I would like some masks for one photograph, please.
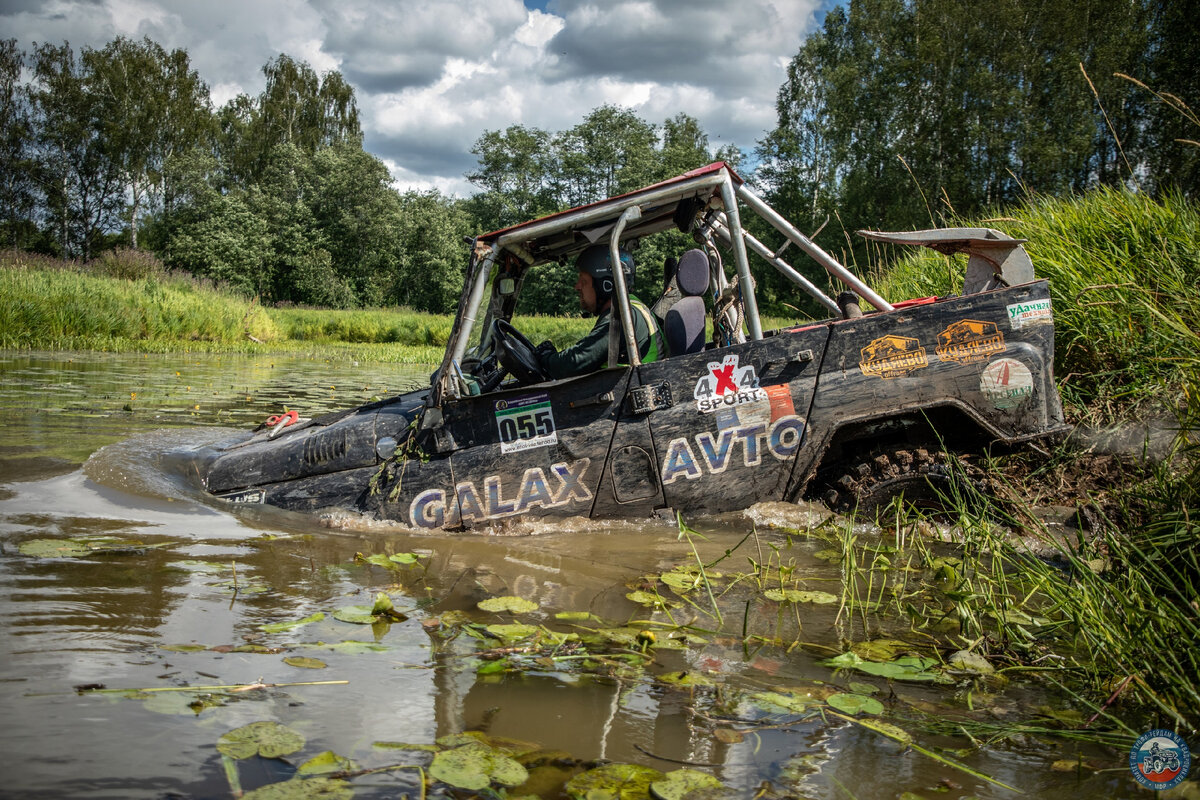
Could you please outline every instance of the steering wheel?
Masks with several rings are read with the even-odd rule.
[[[496,319],[492,327],[492,337],[499,360],[505,369],[515,377],[520,385],[525,385],[549,380],[549,376],[541,364],[535,348],[527,338],[506,320]]]

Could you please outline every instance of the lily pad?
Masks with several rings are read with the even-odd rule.
[[[298,769],[299,775],[314,775],[353,770],[357,768],[354,762],[350,759],[337,754],[332,751],[324,751],[303,763]]]
[[[817,591],[806,591],[791,589],[769,589],[764,592],[765,598],[778,602],[802,603],[807,602],[817,604],[832,604],[838,600],[837,596],[827,592]]]
[[[222,701],[216,696],[208,693],[190,692],[150,692],[138,693],[138,697],[144,698],[143,708],[154,713],[176,716],[197,716],[206,709],[219,707],[223,705]]]
[[[434,758],[429,768],[429,773],[433,778],[456,787],[473,791],[481,790],[489,786],[493,781],[504,786],[517,786],[529,779],[527,770],[515,760],[480,743],[473,743],[438,753]]]
[[[813,553],[813,557],[828,562],[836,562],[842,560],[843,554],[841,550],[833,549],[824,549]]]
[[[801,713],[812,707],[820,704],[820,699],[811,695],[777,692],[759,692],[750,695],[748,699],[755,705],[767,711],[777,713],[781,710],[794,713]]]
[[[207,646],[199,644],[181,644],[174,644],[158,645],[159,649],[171,652],[184,653],[200,652],[208,649]]]
[[[951,655],[947,660],[949,667],[958,672],[968,673],[974,675],[992,675],[996,669],[981,655],[964,650],[960,650]]]
[[[678,603],[669,601],[657,594],[640,590],[636,590],[626,594],[626,598],[634,602],[649,608],[673,608],[678,607]]]
[[[334,611],[332,615],[337,620],[349,623],[358,624],[372,624],[378,621],[378,616],[373,610],[373,606],[359,605],[353,605],[340,608]]]
[[[665,774],[653,768],[632,764],[609,764],[578,774],[568,781],[564,787],[569,797],[575,800],[584,800],[590,797],[605,797],[614,800],[643,800],[649,793],[651,784],[664,779]]]
[[[591,620],[593,616],[590,612],[584,611],[567,611],[555,613],[555,619],[567,622],[582,622]]]
[[[668,685],[687,688],[692,687],[710,687],[715,685],[714,681],[703,674],[690,671],[669,672],[658,676],[660,682]]]
[[[242,795],[243,800],[350,800],[355,792],[351,784],[342,780],[318,777],[314,778],[295,778],[286,781],[270,784],[248,792]]]
[[[872,661],[889,661],[912,648],[909,644],[903,641],[894,639],[877,639],[870,641],[854,642],[850,647],[851,652],[865,660]]]
[[[316,658],[296,656],[283,658],[284,663],[294,667],[309,669],[322,669],[327,667],[326,663]]]
[[[852,715],[860,713],[873,714],[881,714],[884,709],[882,704],[876,699],[862,695],[843,693],[838,693],[829,696],[826,701],[830,706],[839,711]]]
[[[935,681],[941,676],[928,670],[937,663],[934,659],[917,656],[907,656],[886,662],[866,661],[853,652],[848,652],[822,662],[824,665],[840,669],[852,669],[869,674],[894,680],[911,681]]]
[[[524,598],[513,596],[504,596],[485,599],[478,603],[477,607],[482,610],[496,613],[505,612],[516,614],[532,612],[539,608],[538,604]]]
[[[305,738],[297,732],[274,721],[259,721],[237,728],[221,736],[217,743],[217,751],[236,759],[243,759],[258,755],[267,758],[278,758],[299,751],[305,745]]]
[[[349,654],[361,654],[371,652],[383,652],[389,650],[389,646],[376,643],[353,640],[346,640],[341,642],[333,643],[317,642],[300,644],[299,646],[314,649],[321,649]]]
[[[723,787],[722,783],[713,776],[696,770],[686,769],[679,769],[665,774],[663,779],[652,783],[650,789],[652,796],[661,800],[684,800],[694,792],[707,789],[718,789]]]
[[[506,641],[516,641],[534,636],[538,631],[538,627],[524,624],[493,624],[487,626],[486,630],[493,635]]]
[[[271,623],[258,626],[259,630],[269,633],[276,633],[288,631],[315,622],[323,620],[325,616],[323,612],[317,612],[307,617],[299,620],[285,622]]]

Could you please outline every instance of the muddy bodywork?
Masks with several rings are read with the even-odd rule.
[[[1062,429],[1062,411],[1053,376],[1054,331],[1048,284],[1036,278],[1019,242],[978,228],[877,235],[891,241],[968,254],[967,293],[891,305],[874,293],[783,222],[776,226],[855,292],[850,306],[818,293],[830,319],[763,332],[748,279],[748,253],[763,250],[729,209],[742,199],[761,205],[722,164],[644,190],[475,239],[462,300],[444,360],[429,388],[339,414],[217,445],[210,455],[205,486],[217,497],[307,511],[350,508],[427,529],[468,527],[516,516],[640,517],[665,509],[716,513],[767,500],[794,500],[814,490],[831,462],[869,451],[883,440],[972,445],[1025,442]],[[568,380],[527,383],[492,381],[500,373],[487,332],[511,316],[527,271],[570,256],[597,240],[631,241],[672,226],[693,232],[710,271],[706,314],[722,324],[704,349],[647,363],[619,364]],[[786,273],[792,268],[771,251],[763,260]],[[727,274],[721,253],[731,254],[736,267]],[[618,286],[622,314],[629,307]],[[668,283],[664,298],[680,292]],[[630,335],[616,324],[613,336]]]

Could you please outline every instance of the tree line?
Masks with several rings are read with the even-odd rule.
[[[630,190],[720,158],[734,163],[775,207],[853,262],[862,252],[847,233],[859,228],[912,229],[978,216],[1033,193],[1066,194],[1108,184],[1195,197],[1200,185],[1200,130],[1193,109],[1200,108],[1200,16],[1169,0],[1003,0],[983,6],[940,0],[851,0],[831,10],[791,61],[777,97],[777,122],[747,158],[733,146],[715,150],[697,119],[681,114],[656,125],[619,106],[597,107],[572,128],[555,132],[519,125],[480,134],[472,150],[478,164],[466,176],[480,191],[467,198],[395,189],[384,162],[364,150],[354,90],[336,70],[319,75],[307,64],[283,54],[264,65],[265,89],[216,106],[185,51],[121,37],[98,49],[42,44],[25,53],[15,40],[0,41],[0,245],[84,260],[114,246],[150,250],[168,266],[227,283],[267,302],[346,307],[398,304],[436,312],[452,311],[461,286],[468,236]],[[573,274],[563,267],[529,286],[521,310],[549,314],[571,308]],[[682,237],[664,237],[639,251],[639,290],[652,292],[661,259],[688,245]],[[766,275],[758,287],[767,308],[795,298],[780,276]],[[755,230],[765,241],[779,243],[771,231]]]

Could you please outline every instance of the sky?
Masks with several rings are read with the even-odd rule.
[[[218,107],[241,92],[254,96],[264,89],[263,65],[281,53],[306,61],[319,73],[337,69],[355,88],[366,149],[387,163],[398,189],[436,190],[463,198],[476,190],[463,176],[476,165],[470,149],[482,133],[516,124],[556,132],[576,125],[593,109],[607,103],[627,108],[654,124],[683,112],[699,120],[714,149],[732,142],[748,153],[775,124],[775,99],[788,63],[823,14],[823,0],[261,0],[0,0],[0,38],[15,38],[27,51],[35,41],[98,48],[118,36],[152,39],[167,49],[184,48]]]

